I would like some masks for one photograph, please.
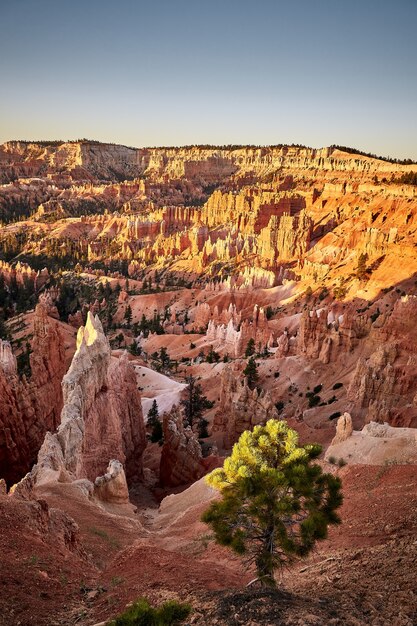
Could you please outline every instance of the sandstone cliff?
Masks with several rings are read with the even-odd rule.
[[[66,366],[63,338],[57,322],[49,317],[44,305],[38,303],[34,317],[34,335],[32,341],[32,352],[30,356],[31,375],[29,379],[18,377],[16,361],[8,342],[1,342],[0,351],[0,475],[10,483],[14,482],[29,470],[35,459],[47,430],[54,430],[58,424],[63,402],[61,382]]]
[[[10,141],[0,146],[0,164],[3,171],[3,181],[12,180],[16,177],[40,176],[60,170],[69,172],[74,178],[87,179],[92,176],[103,179],[112,179],[116,176],[127,178],[143,174],[153,179],[172,179],[200,177],[210,181],[233,175],[243,177],[256,175],[264,177],[282,168],[296,170],[317,170],[331,173],[335,171],[363,174],[387,173],[400,169],[408,171],[411,166],[400,166],[355,154],[350,154],[334,148],[313,149],[300,147],[283,146],[259,148],[246,147],[226,149],[214,147],[204,148],[196,146],[181,148],[129,148],[125,146],[88,141],[59,143],[60,142],[43,143]]]

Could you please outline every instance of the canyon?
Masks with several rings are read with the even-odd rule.
[[[297,146],[191,146],[180,148],[133,148],[84,140],[75,142],[8,142],[0,146],[0,480],[1,549],[4,556],[0,609],[7,624],[92,626],[109,619],[142,594],[158,602],[167,597],[187,598],[197,607],[193,623],[206,625],[204,611],[211,611],[220,624],[232,623],[220,611],[222,593],[237,594],[253,577],[250,570],[242,575],[240,560],[213,542],[199,518],[216,494],[204,483],[204,475],[221,465],[242,433],[270,419],[283,419],[300,434],[300,442],[321,444],[320,466],[343,480],[342,522],[303,565],[299,561],[283,574],[286,588],[296,596],[302,623],[392,624],[411,626],[417,612],[417,599],[412,581],[415,526],[417,442],[417,187],[407,181],[417,164],[393,162],[334,146],[320,149]],[[202,417],[187,420],[187,391],[190,380],[201,387]],[[385,599],[379,568],[383,553],[393,609]],[[149,412],[156,401],[161,433],[156,438]],[[317,602],[309,573],[314,574],[322,604]],[[245,623],[236,599],[236,624]],[[248,607],[256,602],[256,594],[247,596]]]

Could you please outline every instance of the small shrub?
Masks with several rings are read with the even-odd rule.
[[[150,605],[147,599],[141,598],[114,620],[110,622],[110,626],[173,626],[181,623],[187,618],[191,611],[190,605],[180,603],[176,601],[168,601],[163,604],[159,608],[155,608]]]
[[[274,313],[274,309],[270,306],[268,306],[265,311],[265,313],[267,320],[269,320],[273,317]]]
[[[282,401],[277,401],[279,402],[275,403],[275,406],[278,412],[281,412],[283,410],[284,406],[284,402]]]
[[[321,397],[318,395],[310,395],[308,398],[309,409],[315,407],[320,404],[321,400]]]
[[[323,386],[324,385],[320,384],[316,386],[315,386],[313,390],[314,395],[315,395],[319,394],[323,387]]]
[[[377,309],[372,315],[371,313],[370,319],[373,324],[380,315],[380,311],[378,307]]]
[[[274,373],[274,377],[275,379],[279,378],[280,374],[280,372],[276,372]]]
[[[324,300],[329,294],[329,289],[328,291],[327,287],[324,287],[320,293],[318,297],[320,301]]]
[[[328,462],[331,464],[335,465],[336,463],[336,458],[334,456],[330,456],[328,459]]]
[[[343,387],[343,383],[339,382],[338,382],[333,385],[332,390],[336,390],[342,387]]]
[[[334,413],[329,416],[329,420],[333,420],[339,418],[341,416],[341,412],[339,411],[338,411]]]
[[[338,463],[337,463],[340,468],[346,465],[347,463],[347,461],[345,459],[341,458],[339,458]]]
[[[345,297],[347,292],[347,288],[344,286],[338,285],[340,286],[335,287],[333,290],[334,297],[338,300],[343,300]]]
[[[213,363],[217,363],[220,361],[220,357],[219,353],[214,350],[212,346],[211,346],[210,350],[206,357],[206,361],[211,364]]]

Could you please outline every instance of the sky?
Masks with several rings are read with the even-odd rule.
[[[147,0],[0,0],[0,142],[13,139],[39,140],[88,138],[140,147],[197,144],[259,144],[300,143],[314,148],[337,144],[391,157],[417,159],[417,0]]]

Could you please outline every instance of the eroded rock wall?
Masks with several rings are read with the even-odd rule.
[[[49,317],[45,305],[37,304],[34,316],[34,335],[32,341],[32,352],[30,356],[31,374],[30,378],[18,377],[16,360],[8,343],[2,341],[0,349],[0,475],[10,484],[20,479],[30,468],[35,460],[47,430],[54,430],[58,425],[63,402],[61,383],[66,367],[66,361],[63,337],[57,322]]]
[[[256,425],[265,424],[268,419],[280,419],[277,410],[268,391],[251,390],[248,386],[246,380],[233,365],[228,365],[222,370],[220,392],[220,402],[214,420],[213,431],[224,433],[224,446],[230,449],[245,430],[252,430]]]
[[[197,480],[206,472],[201,447],[195,434],[190,427],[184,427],[184,419],[181,410],[178,406],[174,406],[170,413],[165,413],[163,419],[163,431],[164,443],[162,449],[160,464],[160,483],[164,486],[177,486],[187,484]]]

